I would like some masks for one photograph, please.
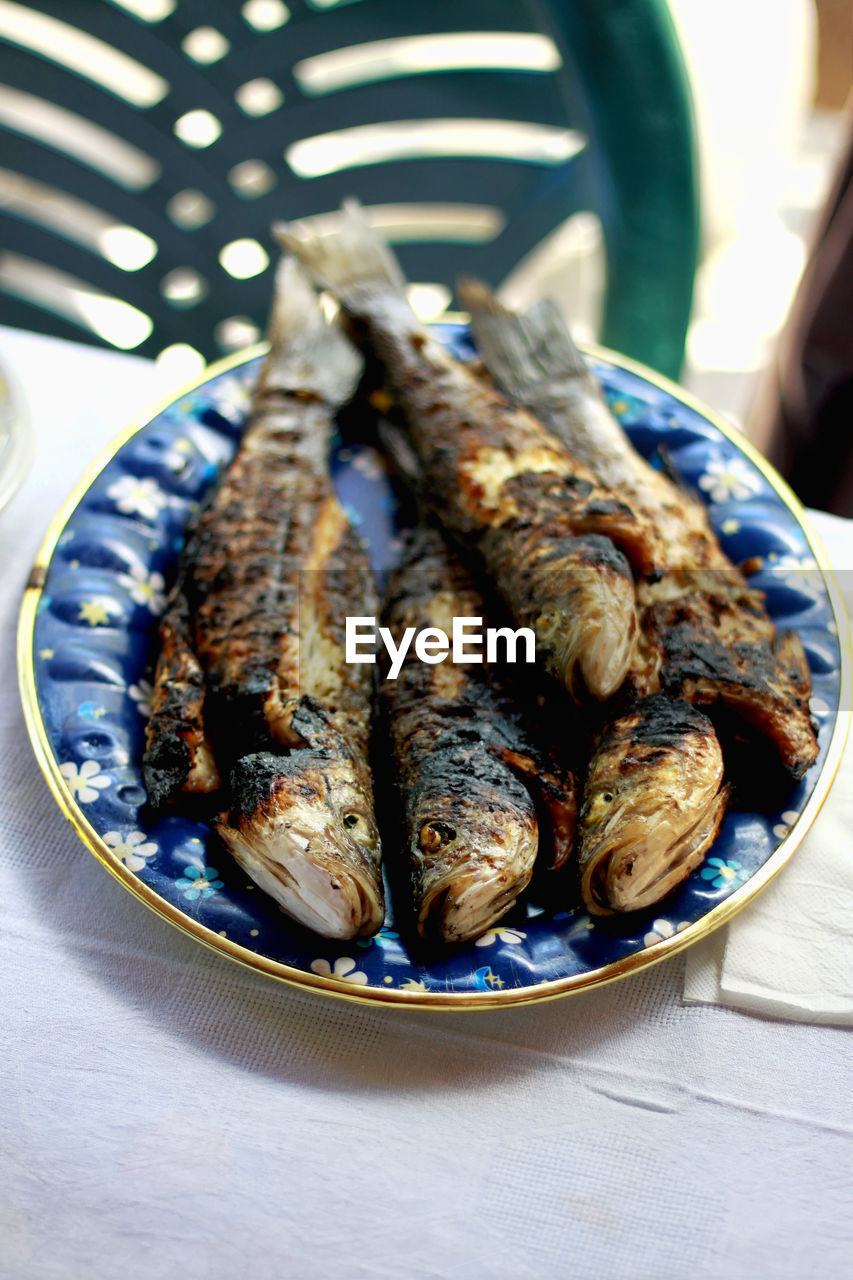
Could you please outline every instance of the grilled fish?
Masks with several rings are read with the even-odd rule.
[[[532,750],[519,705],[495,668],[481,664],[405,662],[397,678],[382,683],[382,699],[392,747],[418,931],[426,941],[457,942],[476,938],[503,916],[530,882],[541,837],[552,866],[563,867],[575,840],[576,801],[574,775]],[[400,565],[390,579],[385,606],[385,624],[397,638],[408,627],[436,627],[450,634],[454,617],[485,618],[486,602],[437,529],[423,524],[411,534]],[[534,796],[544,820],[541,829]]]
[[[340,234],[321,240],[297,224],[278,230],[283,243],[300,257],[317,282],[337,294],[355,336],[382,361],[390,388],[405,412],[434,509],[446,530],[498,588],[517,623],[532,628],[545,666],[574,695],[605,699],[621,685],[633,658],[637,632],[633,584],[628,558],[643,572],[659,562],[661,552],[653,521],[604,488],[587,468],[574,462],[561,444],[524,409],[515,408],[426,332],[407,303],[398,264],[352,204],[348,204]]]
[[[639,697],[661,691],[709,708],[740,724],[740,732],[767,739],[788,771],[797,779],[814,763],[819,749],[809,709],[810,677],[801,642],[793,632],[777,634],[760,593],[750,588],[742,572],[729,561],[716,538],[703,505],[639,456],[608,409],[556,306],[541,302],[524,316],[513,315],[496,302],[482,285],[469,281],[459,290],[472,315],[472,328],[488,369],[509,395],[530,407],[554,435],[605,483],[650,517],[654,512],[667,551],[657,573],[641,575],[636,588],[642,630],[624,693]]]
[[[285,259],[279,271],[270,329],[270,349],[256,388],[242,443],[186,545],[179,577],[186,614],[182,639],[192,673],[203,672],[203,718],[222,776],[229,778],[230,808],[214,825],[237,862],[298,921],[327,936],[345,938],[376,932],[384,917],[379,841],[368,760],[370,669],[344,661],[345,615],[376,613],[376,598],[366,553],[334,495],[326,460],[335,408],[352,393],[362,362],[342,333],[324,322],[317,300],[294,260]],[[146,781],[155,805],[169,795],[157,773],[162,758],[156,718],[150,730],[145,762]]]
[[[645,699],[605,728],[594,750],[585,785],[579,825],[579,859],[582,897],[589,911],[597,915],[637,910],[658,902],[700,864],[717,835],[726,810],[729,789],[723,784],[723,760],[719,742],[708,717],[682,700],[659,695]]]
[[[152,697],[152,710],[146,729],[145,779],[150,802],[157,808],[182,796],[207,796],[220,790],[221,779],[205,723],[205,687],[203,670],[193,647],[192,626],[183,581],[178,579],[160,623],[161,650],[158,657]]]

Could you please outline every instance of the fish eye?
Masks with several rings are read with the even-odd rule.
[[[419,843],[422,850],[428,853],[435,852],[441,845],[451,843],[456,837],[457,833],[454,827],[444,821],[436,821],[425,824],[422,828],[419,835]]]
[[[610,792],[605,792],[601,798],[606,802],[612,802],[613,798],[613,794]]]
[[[356,826],[360,819],[360,815],[353,813],[346,813],[343,818],[343,824],[346,828],[350,829]]]

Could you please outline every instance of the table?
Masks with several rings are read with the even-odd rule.
[[[353,1277],[646,1278],[848,1276],[852,1253],[851,1043],[845,1030],[781,1022],[681,1002],[682,956],[606,988],[547,1004],[474,1014],[364,1008],[281,986],[212,955],[150,913],[113,881],[83,848],[49,795],[29,746],[15,690],[15,625],[20,594],[48,521],[98,450],[158,393],[156,370],[137,359],[0,328],[0,355],[16,371],[28,397],[39,444],[29,481],[0,515],[0,980],[3,984],[0,1194],[0,1276],[23,1280],[114,1280]]]

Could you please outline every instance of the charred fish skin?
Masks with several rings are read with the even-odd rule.
[[[312,291],[294,263],[285,259],[273,309],[270,351],[261,373],[240,448],[200,521],[188,555],[187,593],[194,619],[196,641],[221,733],[233,758],[270,747],[297,745],[289,729],[293,689],[299,689],[305,646],[300,645],[300,614],[318,624],[315,595],[340,576],[352,587],[353,573],[363,579],[352,612],[376,603],[365,555],[334,494],[328,470],[328,452],[334,411],[354,390],[361,368],[360,358],[342,334],[325,323]],[[345,679],[342,661],[329,657],[333,681]],[[364,688],[343,704],[364,704]]]
[[[382,361],[391,389],[407,415],[411,437],[428,482],[434,508],[447,532],[479,563],[515,612],[530,589],[530,551],[510,553],[520,527],[529,532],[527,546],[552,555],[550,574],[532,574],[539,597],[526,601],[537,635],[549,670],[572,691],[584,682],[594,698],[606,698],[619,686],[627,671],[637,629],[633,593],[626,590],[631,570],[621,551],[615,551],[601,573],[594,542],[577,585],[578,609],[570,642],[561,629],[566,574],[573,570],[572,556],[588,535],[611,538],[643,567],[657,562],[659,554],[654,526],[605,489],[527,412],[513,407],[428,334],[415,317],[402,292],[402,278],[395,261],[356,211],[347,207],[343,232],[329,242],[310,237],[295,226],[279,230],[284,243],[298,254],[318,283],[336,292],[355,332]],[[593,623],[587,631],[585,591],[590,590]]]
[[[712,709],[720,703],[758,736],[772,742],[793,777],[800,779],[815,760],[815,735],[809,707],[810,675],[801,643],[794,632],[776,632],[765,616],[750,614],[746,606],[717,588],[676,600],[654,602],[647,610],[643,625],[661,656],[659,682],[664,691],[687,698],[691,703]]]
[[[606,405],[598,385],[572,339],[562,315],[553,303],[540,303],[522,317],[505,310],[479,283],[469,282],[459,290],[472,313],[472,330],[490,371],[511,396],[531,406],[549,430],[604,481],[646,513],[655,514],[667,551],[657,573],[642,575],[636,586],[641,627],[631,671],[622,688],[623,701],[660,691],[679,696],[740,721],[743,726],[771,742],[783,767],[795,778],[800,778],[817,759],[818,743],[808,704],[810,679],[803,647],[794,632],[778,636],[759,592],[751,590],[744,575],[728,559],[715,536],[704,504],[641,459]]]
[[[583,795],[579,827],[579,858],[582,896],[587,909],[594,915],[628,912],[650,907],[669,893],[700,865],[718,833],[728,803],[728,790],[723,781],[723,760],[720,745],[710,720],[683,700],[657,695],[638,703],[630,712],[606,727],[592,755]]]
[[[477,937],[504,916],[530,882],[541,838],[552,850],[551,861],[563,863],[573,842],[576,807],[573,776],[564,771],[549,773],[531,753],[529,736],[521,725],[518,706],[493,670],[482,664],[459,665],[406,662],[396,679],[382,683],[383,719],[390,738],[417,932],[425,942],[463,942]],[[396,636],[409,626],[451,628],[453,617],[484,617],[487,604],[467,572],[455,559],[439,531],[424,524],[410,535],[402,562],[389,581],[384,612],[386,624]],[[547,820],[541,824],[531,786],[551,803],[540,806]]]
[[[159,629],[161,647],[154,679],[151,715],[147,724],[143,775],[150,802],[156,809],[177,801],[183,796],[209,795],[219,791],[221,781],[205,722],[205,687],[203,670],[192,646],[190,617],[186,598],[179,582],[171,595]]]
[[[188,539],[180,571],[186,600],[190,646],[203,675],[205,716],[223,775],[229,779],[228,809],[215,826],[238,862],[297,920],[330,937],[355,937],[379,929],[385,912],[368,748],[371,711],[371,669],[345,661],[345,616],[376,613],[377,600],[367,554],[334,495],[327,458],[335,406],[350,395],[360,373],[361,359],[341,332],[325,323],[316,297],[294,261],[284,260],[279,270],[267,356],[257,385],[242,443]]]

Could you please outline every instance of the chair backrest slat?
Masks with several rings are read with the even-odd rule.
[[[28,8],[85,31],[169,82],[166,95],[148,108],[134,105],[49,57],[0,39],[0,135],[6,143],[1,164],[19,190],[28,180],[84,202],[117,224],[135,228],[157,243],[157,256],[134,272],[122,270],[90,244],[45,223],[33,214],[42,186],[29,202],[0,199],[0,225],[6,250],[66,271],[98,291],[126,300],[152,318],[152,334],[135,349],[149,355],[176,341],[188,342],[210,358],[222,353],[214,333],[222,320],[238,313],[262,325],[270,290],[268,270],[248,280],[233,279],[219,264],[221,248],[235,239],[255,239],[272,259],[271,221],[333,211],[343,196],[356,193],[365,204],[470,204],[499,210],[504,228],[479,240],[420,241],[416,232],[399,249],[410,278],[452,286],[460,266],[498,285],[523,256],[572,213],[590,209],[601,219],[609,264],[603,339],[672,373],[677,370],[688,315],[696,248],[696,197],[688,98],[663,0],[433,0],[428,4],[402,4],[397,0],[360,0],[327,8],[293,0],[286,24],[262,34],[245,22],[239,5],[221,0],[182,0],[164,21],[148,24],[107,0],[71,6],[61,0],[36,0]],[[559,51],[543,70],[443,66],[421,74],[373,70],[372,77],[318,94],[293,70],[307,59],[377,41],[503,31],[538,38],[542,48]],[[357,163],[335,168],[354,136],[345,133],[329,170],[293,145],[344,130],[390,126],[430,120],[515,122],[548,130],[549,156],[522,160],[505,140],[503,156],[463,155],[399,156],[377,164],[361,151]],[[64,151],[62,142],[12,120],[23,93],[31,110],[34,97],[109,132],[155,162],[159,173],[134,191],[98,169],[98,149]],[[10,293],[0,256],[0,315],[7,321],[67,333],[68,321]],[[175,121],[193,111],[211,112],[222,130],[211,146],[195,149],[174,135]],[[207,290],[194,306],[178,306],[163,296],[163,278],[187,267],[205,278]],[[189,31],[212,26],[229,42],[224,56],[208,65],[192,60],[181,47]],[[285,97],[270,113],[252,116],[235,99],[240,86],[257,79],[271,81]],[[210,202],[211,217],[191,230],[173,219],[174,198],[191,189]],[[265,170],[257,170],[254,192],[235,188],[235,168],[260,161],[272,172],[270,190],[262,191]],[[583,146],[572,156],[565,130],[576,131]],[[454,149],[466,126],[457,124],[452,138]]]

